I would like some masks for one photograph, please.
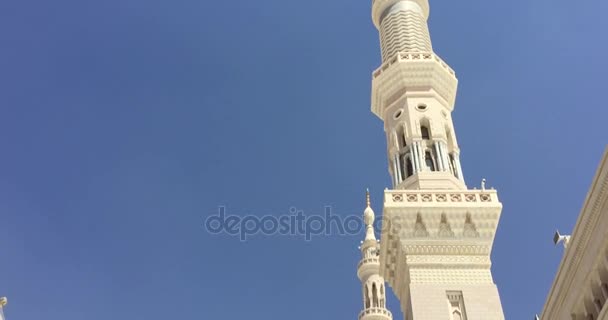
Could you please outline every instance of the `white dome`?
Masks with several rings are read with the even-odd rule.
[[[368,206],[364,211],[364,221],[366,225],[371,225],[374,223],[375,215],[375,214],[372,208]]]

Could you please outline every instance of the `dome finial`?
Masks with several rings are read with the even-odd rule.
[[[364,211],[364,221],[366,226],[371,227],[373,224],[375,219],[375,215],[373,210],[371,207],[371,203],[369,189],[366,189],[366,207]]]

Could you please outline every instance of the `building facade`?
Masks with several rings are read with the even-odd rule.
[[[585,200],[571,237],[567,238],[564,255],[543,309],[541,320],[608,320],[608,177],[608,149],[606,149]]]
[[[378,274],[374,273],[375,279],[386,279],[399,300],[405,320],[497,320],[504,319],[499,293],[492,277],[490,255],[502,208],[496,191],[486,189],[483,182],[480,190],[467,189],[460,161],[460,151],[451,114],[454,109],[458,81],[454,72],[433,50],[427,23],[429,12],[429,0],[372,0],[372,20],[379,32],[382,64],[372,75],[371,111],[383,121],[386,135],[389,172],[392,178],[392,189],[384,192],[382,231],[378,257]],[[365,257],[368,248],[378,250],[378,246],[367,239],[361,247]],[[364,295],[365,308],[359,317],[369,320],[367,310],[371,308]],[[369,278],[359,276],[362,281]]]

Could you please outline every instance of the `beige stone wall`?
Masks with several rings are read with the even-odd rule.
[[[451,291],[461,291],[464,301],[464,308],[467,320],[503,320],[504,318],[497,287],[493,284],[471,285],[448,285],[426,284],[413,284],[410,286],[412,301],[412,312],[414,320],[426,320],[451,319],[449,309],[449,304],[447,293]]]
[[[568,242],[555,279],[542,312],[541,320],[608,320],[608,147],[602,159],[584,203],[571,237]]]

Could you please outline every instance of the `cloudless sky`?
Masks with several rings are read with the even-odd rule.
[[[340,216],[363,214],[365,187],[371,188],[375,212],[381,214],[382,190],[389,185],[382,122],[369,111],[371,73],[380,63],[378,36],[370,18],[369,0],[235,0],[231,1],[187,0],[6,0],[0,2],[0,293],[9,297],[6,320],[193,319],[355,319],[362,307],[361,287],[356,275],[359,242],[363,236],[319,236],[308,242],[301,237],[257,235],[245,242],[227,235],[211,235],[204,230],[203,221],[223,204],[230,215],[286,215],[293,206],[310,215],[322,214],[324,205]],[[465,177],[469,187],[478,187],[482,177],[498,190],[504,208],[493,252],[493,271],[507,319],[530,319],[541,310],[563,252],[551,242],[553,230],[571,231],[608,139],[606,98],[608,7],[607,1],[522,0],[512,1],[431,1],[430,28],[435,51],[457,72],[460,84],[454,118]],[[402,318],[395,296],[389,298],[395,320]]]

